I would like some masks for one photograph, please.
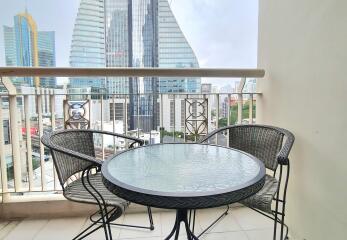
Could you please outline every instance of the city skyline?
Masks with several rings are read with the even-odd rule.
[[[145,0],[141,1],[125,0],[116,1],[110,0],[81,0],[74,25],[71,49],[70,62],[71,67],[152,67],[179,68],[198,68],[199,64],[194,52],[179,27],[169,5],[167,0]],[[93,92],[104,91],[108,93],[124,93],[131,94],[130,101],[130,129],[139,128],[147,130],[156,129],[158,123],[156,113],[158,94],[170,92],[200,92],[200,78],[174,77],[169,78],[155,77],[139,77],[121,78],[117,77],[97,78],[75,78],[70,78],[69,86],[73,88],[82,88],[91,87]],[[132,94],[142,94],[136,97]],[[143,94],[155,94],[153,96]]]
[[[217,2],[208,0],[193,0],[189,1],[179,0],[173,0],[171,4],[171,8],[182,30],[195,52],[201,67],[224,67],[247,68],[256,67],[257,59],[257,25],[258,3],[256,0],[239,1],[233,0],[221,0]],[[41,31],[52,30],[56,30],[56,48],[60,50],[56,52],[56,66],[69,66],[69,58],[73,24],[72,24],[77,12],[79,1],[63,0],[57,2],[33,0],[28,0],[27,5],[28,9],[38,23]],[[0,25],[10,25],[13,15],[25,9],[25,0],[16,0],[10,1],[0,0],[2,6],[6,9],[0,17]],[[201,82],[209,82],[220,87],[230,83],[230,79],[213,79],[203,78]],[[0,66],[5,66],[3,43],[3,32],[0,30]],[[59,82],[66,81],[66,78],[59,78]],[[228,14],[225,14],[225,9],[228,9]]]

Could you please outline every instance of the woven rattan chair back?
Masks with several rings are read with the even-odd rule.
[[[281,148],[283,141],[284,134],[276,129],[264,126],[254,125],[244,125],[246,126],[239,125],[241,126],[233,127],[229,128],[229,147],[235,148],[246,152],[251,154],[255,156],[262,161],[263,161],[266,167],[272,170],[276,170],[278,162],[277,159],[277,155]]]
[[[50,138],[52,144],[67,149],[93,157],[95,157],[94,143],[93,138],[93,132],[73,131],[62,131],[51,135]],[[91,166],[93,163],[77,157],[72,156],[60,151],[56,151],[51,148],[53,160],[56,168],[59,180],[62,186],[64,186],[65,182],[73,175],[84,170],[87,167]]]

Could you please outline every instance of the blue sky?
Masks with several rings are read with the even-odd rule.
[[[257,61],[258,0],[168,0],[171,4],[173,12],[182,30],[195,52],[201,67],[215,67],[248,68],[256,67]],[[2,26],[5,25],[13,26],[13,16],[18,13],[24,11],[26,4],[30,14],[33,16],[37,24],[38,30],[54,30],[56,33],[56,56],[57,66],[69,66],[69,54],[74,21],[76,16],[79,3],[80,0],[0,0],[0,7],[1,11],[0,18],[0,66],[5,66],[4,57],[3,34]],[[228,84],[231,80],[223,79],[203,79],[203,82],[209,82],[221,86]]]

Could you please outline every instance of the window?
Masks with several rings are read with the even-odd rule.
[[[175,105],[174,100],[172,101],[170,101],[170,127],[174,128],[172,127],[174,127],[175,115]]]
[[[4,138],[4,144],[10,144],[11,142],[10,135],[10,131],[9,120],[3,120],[3,124]]]

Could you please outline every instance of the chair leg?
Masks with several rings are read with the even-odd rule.
[[[287,189],[288,185],[290,169],[290,165],[288,161],[288,164],[286,168],[287,169],[286,174],[286,179],[284,189],[282,205],[282,213],[281,230],[281,240],[283,239],[283,235],[284,225],[285,212],[286,198]],[[286,232],[285,239],[288,239],[288,226],[286,226]]]
[[[86,228],[76,236],[72,239],[75,240],[79,240],[84,238],[88,236],[94,232],[102,227],[105,227],[102,225],[100,225],[95,228],[92,230],[88,232],[89,228],[90,229],[98,223],[96,222],[94,223],[93,223],[89,226]]]
[[[198,238],[202,236],[204,234],[211,228],[216,224],[224,217],[227,215],[230,208],[228,204],[227,206],[227,209],[215,220],[206,228],[197,236]],[[192,229],[192,233],[194,233],[195,227],[196,211],[197,210],[190,210],[189,216],[189,220],[188,223],[190,228],[191,222],[191,211],[193,211]]]
[[[278,203],[279,205],[278,200],[278,193],[277,195],[276,206],[275,210],[274,219],[274,229],[273,236],[273,240],[276,240],[277,229],[278,215]]]
[[[149,216],[150,228],[151,231],[154,230],[154,226],[152,212],[150,207],[148,205],[147,209],[148,215]]]
[[[104,201],[104,200],[100,194],[92,185],[89,178],[89,174],[92,168],[88,168],[83,171],[81,179],[82,179],[82,183],[84,187],[88,192],[96,201],[98,206],[99,206],[101,217],[102,222],[102,226],[104,229],[105,235],[105,239],[108,240],[112,240],[112,236],[111,233],[110,228],[107,227],[108,223],[107,225],[108,220],[106,205]],[[95,192],[92,192],[87,186],[85,180],[85,176],[89,185]],[[96,194],[100,197],[103,203],[102,205]],[[104,210],[103,206],[105,206],[106,215],[105,217],[103,209]],[[105,219],[106,217],[106,221]]]
[[[124,224],[114,223],[111,221],[109,221],[109,225],[124,227],[136,228],[145,229],[154,230],[154,224],[153,219],[152,212],[150,207],[147,207],[147,210],[149,219],[149,223],[150,225],[148,227],[146,226],[132,225],[128,224]],[[93,218],[95,215],[100,214],[100,210],[94,213],[90,216],[91,221],[94,222],[102,224],[101,219],[95,220]],[[116,208],[112,208],[108,213],[109,214]],[[112,219],[112,215],[108,218]]]
[[[83,239],[96,231],[101,228],[104,228],[104,232],[105,230],[105,226],[106,225],[102,224],[102,220],[101,218],[103,217],[100,217],[97,221],[93,221],[93,223],[89,226],[83,230],[83,231],[73,238],[73,240],[79,240]],[[91,230],[90,230],[91,228],[99,223],[101,222],[101,224],[93,229]],[[105,235],[106,239],[108,238]],[[108,230],[107,228],[106,231]],[[89,230],[91,231],[88,231]]]

